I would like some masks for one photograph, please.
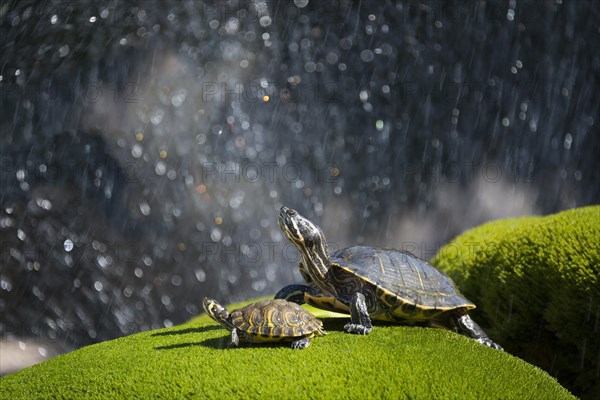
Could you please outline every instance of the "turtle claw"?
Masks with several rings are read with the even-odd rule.
[[[488,338],[480,338],[476,339],[476,341],[484,345],[494,349],[504,351],[504,349],[499,345],[492,341]]]
[[[371,332],[372,328],[363,325],[351,323],[347,323],[344,327],[345,330],[349,333],[351,333],[363,335],[369,334]]]
[[[230,343],[228,344],[228,348],[231,348],[238,347],[240,342],[238,333],[236,328],[233,328],[230,333]]]
[[[310,344],[310,340],[307,338],[303,338],[292,342],[291,345],[292,349],[302,349],[307,348]]]

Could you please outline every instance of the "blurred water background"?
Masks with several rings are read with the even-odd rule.
[[[491,219],[528,214],[543,214],[599,202],[600,17],[598,3],[585,1],[260,1],[55,1],[5,1],[0,4],[0,275],[2,373],[84,345],[140,331],[179,324],[198,314],[202,296],[212,296],[226,303],[274,293],[284,285],[301,279],[295,268],[299,257],[280,232],[275,219],[282,204],[297,209],[323,227],[333,249],[359,243],[404,248],[427,260],[443,245],[465,229]]]

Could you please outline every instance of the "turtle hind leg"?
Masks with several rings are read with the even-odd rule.
[[[291,343],[291,347],[294,349],[302,349],[307,348],[310,344],[310,339],[307,337],[305,337],[294,341]]]
[[[351,322],[346,324],[344,328],[348,333],[367,334],[371,332],[372,328],[371,320],[368,313],[365,297],[362,293],[355,293],[352,298],[350,306],[351,312]]]
[[[499,350],[504,350],[501,346],[492,341],[479,325],[474,321],[466,314],[462,315],[456,317],[456,323],[461,333],[474,339],[478,342],[492,348]]]

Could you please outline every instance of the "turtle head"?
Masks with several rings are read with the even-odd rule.
[[[219,323],[223,325],[228,319],[230,314],[227,309],[215,300],[211,299],[205,297],[203,301],[203,307],[207,314],[214,320]]]
[[[278,222],[280,227],[288,239],[294,244],[301,254],[302,260],[300,267],[300,272],[307,283],[316,285],[321,289],[328,292],[334,289],[330,288],[331,283],[325,277],[331,264],[326,240],[322,230],[316,225],[293,209],[282,207],[280,211]]]
[[[278,223],[281,229],[289,240],[301,251],[305,249],[310,251],[316,249],[322,249],[326,251],[326,239],[321,229],[309,220],[301,215],[297,211],[285,207],[281,207]]]

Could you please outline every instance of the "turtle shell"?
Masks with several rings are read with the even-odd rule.
[[[474,304],[462,295],[451,278],[433,266],[408,252],[394,249],[356,246],[333,252],[330,257],[332,262],[327,278],[333,281],[336,288],[336,296],[343,300],[348,298],[358,290],[366,294],[367,305],[372,318],[384,320],[409,319],[414,320],[427,320],[443,312],[461,308],[466,310],[475,308]]]
[[[232,324],[239,330],[253,336],[259,336],[266,339],[291,338],[310,336],[322,330],[322,322],[297,304],[281,299],[267,300],[249,304],[244,307],[232,311],[230,316]]]

